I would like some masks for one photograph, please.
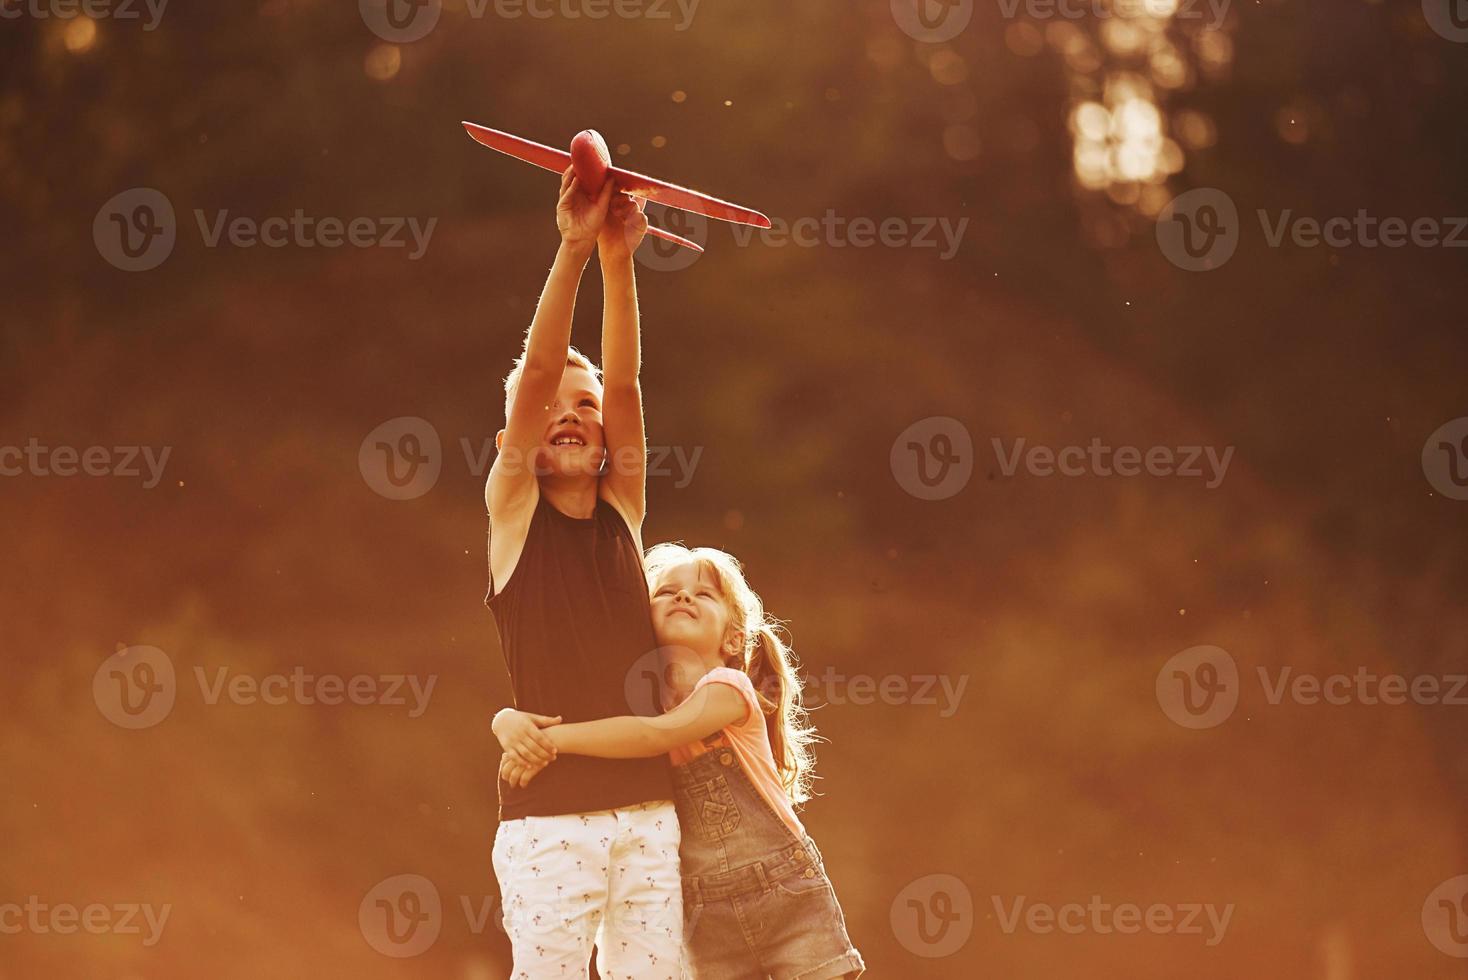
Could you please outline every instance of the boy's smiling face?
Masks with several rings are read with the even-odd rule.
[[[596,475],[600,473],[605,452],[605,446],[601,415],[603,388],[592,373],[577,365],[567,365],[540,445],[538,475],[561,476]]]

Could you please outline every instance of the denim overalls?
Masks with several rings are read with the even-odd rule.
[[[694,980],[748,980],[769,977],[779,980],[823,980],[863,971],[862,959],[847,937],[845,920],[813,840],[798,837],[751,783],[734,751],[720,733],[704,741],[709,751],[683,766],[674,767],[675,801],[682,831],[680,853],[683,881],[686,953]]]

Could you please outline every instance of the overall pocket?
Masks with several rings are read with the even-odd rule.
[[[686,831],[691,827],[699,839],[708,842],[717,842],[734,833],[740,825],[741,815],[727,781],[721,773],[710,777],[680,782],[677,789],[679,817]]]

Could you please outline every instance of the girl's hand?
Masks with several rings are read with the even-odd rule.
[[[603,261],[626,261],[637,250],[647,232],[648,222],[644,211],[645,199],[632,197],[618,192],[610,204],[606,220],[598,239],[598,247]]]
[[[525,766],[509,755],[505,755],[500,762],[499,775],[508,785],[518,788],[524,788],[546,767],[542,766]]]
[[[506,708],[497,713],[492,724],[492,729],[507,758],[513,759],[521,765],[542,768],[556,758],[557,752],[555,744],[540,730],[561,723],[561,716],[551,717]]]
[[[613,189],[613,181],[609,179],[605,182],[599,195],[594,198],[589,195],[576,177],[572,168],[567,168],[563,175],[557,210],[557,222],[564,244],[589,247],[594,245],[605,224]]]

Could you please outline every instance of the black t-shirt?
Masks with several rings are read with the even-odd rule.
[[[527,533],[524,549],[506,587],[497,591],[492,580],[486,603],[493,612],[518,710],[562,717],[567,724],[627,714],[646,714],[633,672],[657,656],[646,581],[640,553],[625,520],[609,502],[599,498],[591,519],[575,519],[562,514],[541,494]],[[590,812],[673,798],[667,758],[612,760],[563,754],[522,789],[500,782],[500,820]]]

